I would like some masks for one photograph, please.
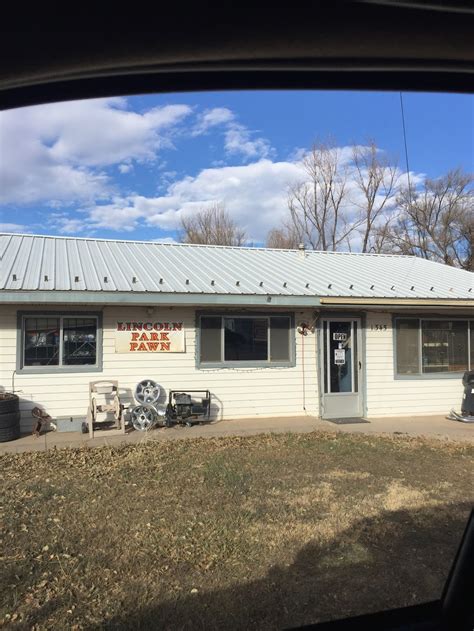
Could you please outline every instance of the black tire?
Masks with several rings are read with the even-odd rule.
[[[20,425],[20,419],[21,415],[20,412],[11,412],[13,413],[1,414],[0,417],[0,429],[6,429],[15,426]]]
[[[8,414],[19,411],[19,398],[17,395],[8,393],[0,393],[0,417],[5,414]]]
[[[5,442],[14,440],[20,437],[20,428],[18,424],[14,426],[0,429],[0,442]]]

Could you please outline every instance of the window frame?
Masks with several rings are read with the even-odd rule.
[[[102,342],[103,338],[102,312],[78,311],[19,311],[17,314],[17,353],[16,372],[20,374],[46,374],[69,373],[102,372],[103,368],[103,346]],[[29,366],[25,365],[25,360],[24,356],[25,348],[25,320],[28,318],[58,318],[60,322],[60,336],[59,359],[62,360],[63,350],[63,320],[70,318],[95,318],[97,323],[96,346],[96,364],[74,365],[61,365]]]
[[[296,355],[295,318],[294,313],[284,312],[230,312],[200,311],[196,313],[196,368],[203,370],[219,368],[219,369],[258,368],[290,368],[296,366]],[[267,328],[268,344],[268,354],[270,357],[271,351],[271,342],[270,319],[273,317],[284,317],[289,319],[289,326],[288,330],[289,340],[289,361],[284,361],[280,360],[274,361],[268,360],[238,360],[224,361],[225,346],[224,342],[225,328],[223,324],[224,318],[266,318],[268,322]],[[221,361],[201,362],[201,317],[213,317],[221,319]]]
[[[448,317],[444,315],[432,315],[428,316],[404,314],[398,314],[393,316],[392,320],[393,342],[393,358],[394,380],[422,380],[445,379],[458,379],[463,375],[466,370],[474,370],[474,366],[471,360],[471,347],[474,343],[474,339],[471,333],[471,324],[474,323],[474,318],[467,316],[462,316]],[[445,371],[426,373],[422,371],[423,366],[422,321],[460,321],[467,322],[467,334],[468,346],[467,350],[468,360],[468,367],[459,371]],[[418,339],[419,361],[419,372],[414,374],[404,374],[398,372],[397,341],[397,320],[418,320]]]

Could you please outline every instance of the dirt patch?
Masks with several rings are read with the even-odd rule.
[[[466,521],[472,500],[473,447],[435,441],[318,433],[188,440],[89,450],[63,450],[2,456],[2,570],[0,619],[9,627],[41,629],[148,629],[282,628],[425,601],[439,596]]]

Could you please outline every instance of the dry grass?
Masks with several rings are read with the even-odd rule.
[[[3,506],[1,616],[5,626],[29,629],[176,628],[280,628],[430,600],[439,595],[467,517],[472,493],[473,447],[411,439],[371,438],[357,435],[316,433],[181,441],[88,450],[64,450],[1,457]]]

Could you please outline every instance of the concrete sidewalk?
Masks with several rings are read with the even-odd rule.
[[[160,428],[146,433],[131,431],[125,435],[107,435],[106,430],[97,433],[97,437],[90,439],[88,434],[48,432],[37,439],[29,434],[11,442],[0,443],[0,453],[18,453],[28,451],[44,451],[56,448],[96,447],[105,445],[116,446],[126,443],[131,444],[153,440],[170,440],[200,437],[244,436],[265,433],[284,433],[288,432],[307,433],[314,431],[361,433],[375,435],[379,434],[421,436],[446,440],[474,443],[474,425],[449,420],[442,416],[374,418],[364,422],[340,425],[311,416],[299,416],[283,418],[258,418],[220,421],[204,425],[196,425],[190,428],[181,426],[170,428]]]

